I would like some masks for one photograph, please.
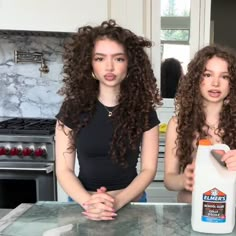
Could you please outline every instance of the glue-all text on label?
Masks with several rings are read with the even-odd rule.
[[[226,210],[226,198],[227,198],[226,194],[216,188],[213,188],[203,194],[203,200],[202,221],[206,222],[217,223],[224,223],[226,220],[225,214]]]

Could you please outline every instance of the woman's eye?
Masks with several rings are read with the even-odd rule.
[[[104,59],[101,57],[95,57],[94,60],[97,61],[102,61]]]
[[[223,75],[222,78],[226,80],[229,80],[230,78],[230,76],[228,75]]]
[[[120,57],[115,59],[119,62],[121,62],[125,61],[125,59]]]
[[[204,72],[203,77],[207,77],[207,78],[211,77],[211,74],[209,73],[205,73]]]

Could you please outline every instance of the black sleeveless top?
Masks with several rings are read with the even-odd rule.
[[[127,168],[122,168],[119,164],[115,164],[111,159],[109,155],[110,147],[109,145],[112,139],[113,129],[111,120],[108,116],[108,112],[100,102],[97,102],[96,112],[93,117],[89,122],[87,126],[81,129],[76,140],[77,156],[80,168],[78,177],[87,191],[95,191],[102,186],[106,187],[108,191],[122,189],[128,186],[137,175],[136,167],[139,155],[140,154],[139,145],[133,150],[128,149],[126,155],[128,166]],[[160,123],[160,122],[154,109],[149,116],[149,130]],[[63,119],[60,111],[56,118],[62,121],[67,126],[72,129],[70,122]]]

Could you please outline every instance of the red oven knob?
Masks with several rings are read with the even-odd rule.
[[[16,147],[12,147],[14,148],[11,148],[9,153],[11,156],[15,156],[20,155],[22,154],[22,150]]]
[[[9,148],[4,147],[0,147],[0,155],[8,155],[9,153]]]
[[[35,156],[38,157],[46,156],[46,150],[43,148],[37,148],[34,153]]]
[[[6,149],[4,147],[0,147],[0,155],[6,155]]]
[[[33,149],[27,147],[25,148],[24,148],[22,152],[23,156],[29,156],[33,155]]]

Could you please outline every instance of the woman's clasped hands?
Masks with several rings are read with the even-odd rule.
[[[115,198],[107,193],[106,191],[107,191],[105,187],[100,187],[97,191],[97,192],[92,194],[89,200],[82,204],[82,205],[85,210],[85,211],[81,213],[87,217],[88,219],[97,221],[104,220],[114,220],[117,215],[115,212]]]

